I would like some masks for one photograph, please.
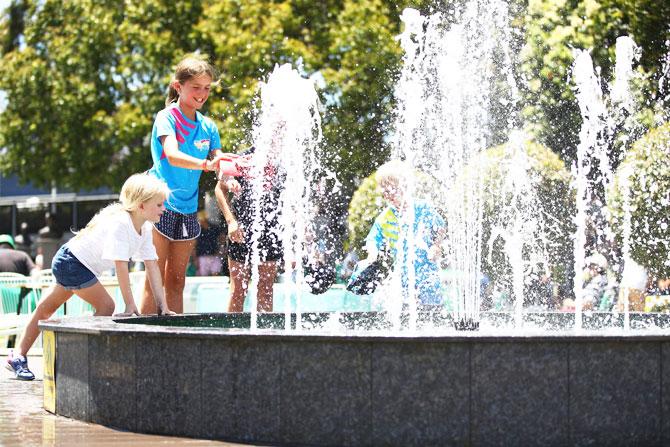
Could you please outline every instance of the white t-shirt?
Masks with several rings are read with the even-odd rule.
[[[157,260],[158,258],[152,239],[152,233],[153,225],[147,221],[141,228],[141,234],[138,234],[134,227],[129,213],[124,211],[100,223],[91,229],[70,240],[66,245],[79,261],[98,277],[105,271],[114,267],[114,261],[120,260],[125,261],[132,259],[138,261]]]

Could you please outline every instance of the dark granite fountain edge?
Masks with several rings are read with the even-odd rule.
[[[250,334],[240,337],[228,330],[207,330],[217,336],[167,334],[167,338],[153,331],[122,330],[115,333],[74,333],[52,322],[56,337],[55,347],[56,414],[136,432],[166,434],[265,445],[377,446],[478,445],[670,445],[670,391],[664,371],[670,370],[670,339],[643,337],[553,337],[542,340],[536,337],[435,337],[285,336]],[[97,324],[111,328],[132,326],[107,318]],[[64,321],[74,326],[79,318]],[[154,325],[157,332],[168,328]]]
[[[654,328],[650,329],[634,330],[624,334],[621,329],[548,331],[538,328],[517,331],[507,328],[492,332],[488,330],[476,331],[452,331],[441,330],[431,336],[421,332],[411,333],[407,331],[392,332],[385,330],[370,330],[360,329],[334,333],[319,329],[304,330],[260,329],[253,331],[247,328],[195,327],[152,325],[142,323],[143,320],[156,319],[156,316],[136,317],[69,317],[40,321],[39,329],[59,332],[98,335],[147,335],[161,337],[181,337],[206,338],[231,337],[292,340],[350,340],[364,342],[376,341],[409,340],[427,342],[437,342],[447,339],[451,342],[478,340],[494,342],[517,341],[539,342],[546,341],[610,341],[625,340],[666,341],[670,340],[670,330]],[[188,318],[197,319],[222,317],[230,314],[211,313],[213,314],[185,314],[175,317],[164,318]]]
[[[375,446],[484,445],[670,445],[670,387],[665,372],[670,370],[670,330],[652,334],[640,331],[624,336],[610,333],[492,334],[451,332],[432,336],[366,334],[363,330],[343,335],[293,331],[174,327],[128,323],[157,318],[148,316],[140,318],[80,317],[43,321],[40,328],[55,331],[55,414],[136,432],[174,435],[265,445]],[[195,321],[223,315],[192,315],[170,318]]]

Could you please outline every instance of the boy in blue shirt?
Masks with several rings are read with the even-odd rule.
[[[381,166],[376,173],[376,178],[382,197],[390,205],[378,215],[373,224],[366,239],[366,248],[368,258],[358,263],[349,283],[349,290],[366,293],[374,290],[374,283],[383,281],[386,271],[389,267],[383,258],[387,256],[395,262],[395,270],[400,270],[404,299],[409,296],[409,277],[414,276],[414,287],[419,304],[428,305],[439,305],[443,303],[443,293],[440,280],[437,260],[440,254],[440,244],[444,236],[445,222],[432,205],[422,200],[408,201],[406,196],[407,182],[406,176],[412,169],[400,160],[393,160]],[[402,253],[398,249],[398,244],[402,244]],[[365,284],[369,279],[373,284]],[[408,249],[413,245],[413,252]]]

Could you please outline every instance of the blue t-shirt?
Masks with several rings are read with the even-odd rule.
[[[437,231],[445,226],[444,220],[429,203],[417,200],[414,204],[413,239],[414,249],[415,286],[420,304],[443,304],[443,294],[437,264],[429,259],[428,250],[433,244],[436,239]],[[403,236],[403,258],[408,261],[409,253],[409,229],[406,223],[401,228],[400,224],[401,220],[397,211],[394,207],[389,207],[377,216],[365,241],[372,241],[378,250],[382,250],[385,245],[390,248],[393,256],[397,258],[397,245],[401,231]],[[402,267],[402,280],[403,288],[407,288],[409,271],[406,263]]]
[[[204,160],[210,152],[221,148],[219,132],[214,122],[197,111],[195,121],[189,119],[180,110],[177,105],[173,104],[158,112],[153,126],[151,144],[151,152],[154,165],[149,172],[166,182],[172,193],[166,204],[167,209],[184,214],[197,212],[198,202],[198,188],[199,180],[202,170],[177,167],[169,163],[160,140],[161,136],[175,136],[178,142],[179,150],[188,155]]]

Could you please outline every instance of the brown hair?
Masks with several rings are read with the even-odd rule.
[[[172,84],[176,81],[182,84],[192,78],[205,74],[209,76],[213,82],[216,81],[217,76],[216,71],[213,66],[209,63],[205,57],[194,55],[187,55],[177,65],[174,76],[169,85],[165,104],[166,106],[178,100],[179,94]]]

